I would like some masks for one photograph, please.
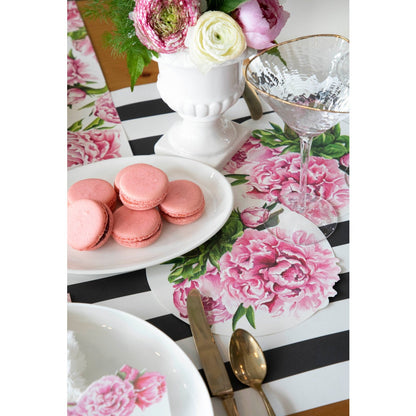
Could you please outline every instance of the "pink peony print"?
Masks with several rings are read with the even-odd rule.
[[[86,164],[106,159],[121,157],[119,150],[120,148],[120,132],[114,129],[104,130],[91,129],[87,131],[72,132],[68,131],[67,142],[67,167]]]
[[[110,92],[106,92],[98,97],[95,103],[95,108],[94,115],[108,122],[117,124],[121,123],[119,116],[112,100]]]
[[[291,193],[300,191],[299,181],[300,173],[300,155],[296,153],[288,153],[282,155],[278,154],[268,158],[256,158],[245,165],[245,171],[248,175],[250,189],[247,193],[249,196],[269,202],[278,201],[287,206]],[[311,156],[309,164],[308,177],[308,193],[315,196],[320,197],[329,202],[338,210],[348,205],[349,199],[349,190],[345,182],[344,174],[339,168],[338,160],[332,159],[327,159],[315,156]],[[316,218],[309,218],[312,222],[319,223],[319,213],[316,213]]]
[[[160,374],[156,372],[145,372],[144,374],[138,377],[134,384],[134,389],[136,397],[136,405],[142,410],[143,410],[152,405],[159,402],[163,397],[167,390],[165,377]]]
[[[208,260],[207,265],[207,272],[202,276],[194,280],[185,280],[178,284],[174,285],[173,301],[177,309],[182,317],[186,318],[188,317],[186,304],[187,295],[191,289],[196,288],[200,290],[205,312],[206,312],[208,323],[211,325],[215,323],[224,322],[230,319],[232,315],[225,307],[222,302],[220,297],[223,284],[218,270],[215,266],[214,268]]]
[[[350,155],[349,153],[347,154],[342,157],[341,156],[340,162],[343,166],[348,167],[349,167],[350,161]]]
[[[279,152],[277,149],[271,149],[267,147],[262,145],[259,140],[251,136],[250,136],[240,149],[238,150],[224,168],[224,172],[231,174],[235,173],[239,168],[250,162],[259,160],[266,159],[275,155]]]
[[[72,407],[68,407],[68,415],[75,416],[81,415],[98,416],[128,416],[133,412],[135,404],[136,397],[133,386],[131,383],[113,375],[110,375],[102,377],[98,380],[90,385],[80,398],[76,406]]]
[[[251,207],[242,211],[240,215],[241,220],[246,227],[255,228],[265,223],[269,219],[270,215],[270,211],[264,208],[256,207]]]
[[[67,104],[70,105],[76,105],[82,102],[83,102],[87,95],[84,91],[78,88],[69,88],[67,92]]]
[[[126,381],[134,382],[137,378],[139,375],[139,371],[136,369],[129,366],[125,364],[120,369],[118,373],[124,373],[124,375],[125,375],[123,379]]]
[[[84,84],[91,81],[95,81],[96,77],[91,71],[88,65],[84,62],[79,59],[75,59],[68,56],[67,59],[67,84],[70,86],[74,86],[78,84]]]
[[[85,26],[84,25],[84,24],[81,16],[75,1],[67,1],[67,31],[70,32],[75,31],[80,28]]]
[[[81,39],[73,40],[72,39],[72,44],[74,49],[81,54],[85,56],[89,56],[96,58],[93,46],[91,41],[89,37],[87,36]]]
[[[269,312],[271,316],[279,316],[283,314],[292,314],[297,317],[311,309],[316,309],[324,303],[329,296],[335,296],[334,284],[339,278],[340,269],[330,249],[323,249],[319,244],[313,244],[309,246],[300,246],[296,244],[309,237],[305,232],[297,232],[293,237],[292,242],[282,240],[283,235],[276,228],[274,233],[267,230],[246,229],[243,234],[235,243],[231,251],[224,254],[220,260],[221,276],[224,282],[221,299],[226,308],[231,311],[235,311],[241,303],[246,307],[252,306],[256,310],[264,310]]]

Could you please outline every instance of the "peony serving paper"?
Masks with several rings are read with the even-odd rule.
[[[232,185],[234,196],[234,209],[228,221],[216,235],[196,249],[180,257],[146,270],[149,285],[161,303],[182,320],[187,320],[186,300],[187,294],[193,287],[200,290],[207,317],[214,333],[230,335],[237,326],[246,329],[256,335],[264,335],[278,332],[298,324],[329,304],[329,298],[336,295],[335,284],[339,279],[340,267],[328,240],[309,245],[301,245],[322,232],[314,224],[319,218],[305,218],[285,207],[287,194],[299,188],[300,165],[299,138],[286,126],[277,124],[276,120],[269,122],[262,120],[246,142],[222,170]],[[348,176],[349,136],[340,130],[342,126],[338,125],[314,140],[309,168],[308,184],[309,192],[318,195],[336,207],[340,218],[348,217],[349,197]],[[292,231],[285,225],[292,223],[295,218],[303,221],[306,231]]]
[[[107,86],[94,50],[75,1],[67,1],[68,18],[67,55],[67,147],[67,167],[70,168],[107,159],[125,156],[132,156],[132,152]]]

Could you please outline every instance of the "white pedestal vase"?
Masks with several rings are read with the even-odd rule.
[[[236,103],[243,91],[245,82],[242,71],[244,56],[237,60],[211,68],[207,73],[203,73],[191,62],[189,54],[185,51],[169,55],[162,55],[158,58],[159,72],[157,86],[162,99],[171,108],[180,115],[181,120],[175,123],[161,139],[155,144],[155,154],[180,156],[203,162],[215,168],[220,169],[226,164],[247,139],[250,133],[248,129],[224,117],[223,113]]]

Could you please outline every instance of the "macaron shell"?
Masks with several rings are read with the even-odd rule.
[[[101,202],[87,199],[82,199],[74,202],[68,207],[68,221],[67,219],[68,232],[67,236],[69,245],[76,250],[83,251],[90,250],[94,250],[104,245],[108,240],[111,234],[113,226],[113,214],[107,205]]]
[[[96,178],[88,178],[79,181],[73,184],[68,190],[67,194],[68,204],[71,204],[76,201],[80,199],[88,199],[97,200],[102,202],[109,206],[111,210],[115,210],[117,199],[117,195],[112,185],[108,182],[102,179]]]
[[[159,207],[163,216],[166,220],[175,224],[187,224],[200,218],[203,213],[205,206],[205,202],[202,190],[197,184],[188,180],[176,180],[169,183],[168,193],[166,197]]]
[[[131,167],[118,177],[119,197],[122,203],[127,207],[133,210],[147,210],[157,206],[164,200],[167,194],[169,182],[167,175],[161,170],[153,166],[146,164],[136,164],[129,166]]]
[[[148,246],[157,240],[160,236],[162,223],[159,211],[155,208],[148,210],[131,210],[125,206],[120,206],[114,213],[114,226],[112,232],[112,236],[115,241],[121,245],[128,247],[136,248]]]
[[[135,165],[133,164],[134,165],[129,165],[120,170],[117,174],[114,181],[114,188],[117,194],[119,194],[119,184],[121,176],[126,172],[131,169],[135,170]]]
[[[199,219],[202,215],[204,211],[204,207],[202,207],[202,209],[198,212],[192,215],[191,215],[184,217],[173,217],[166,214],[162,212],[161,213],[162,218],[166,220],[168,222],[177,225],[184,225],[192,223]]]

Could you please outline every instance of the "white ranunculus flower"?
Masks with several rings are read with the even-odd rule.
[[[243,31],[236,21],[226,13],[219,11],[207,11],[200,16],[195,26],[189,29],[187,38],[185,43],[189,48],[190,55],[192,60],[201,71],[206,72],[213,66],[235,59],[241,55],[245,50],[247,45]]]

